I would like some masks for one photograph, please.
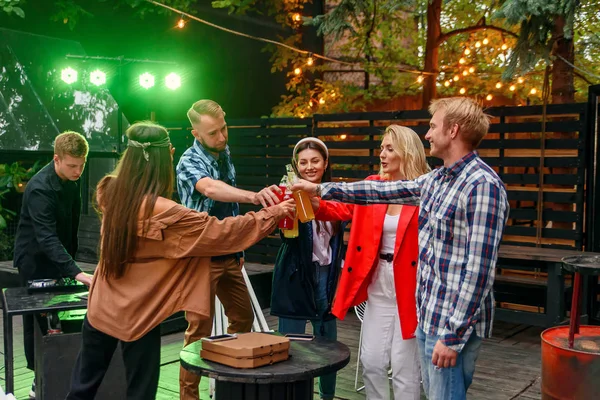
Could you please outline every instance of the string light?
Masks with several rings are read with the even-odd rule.
[[[488,38],[484,38],[482,42],[484,44],[482,45],[487,45],[489,42]]]
[[[509,47],[505,44],[506,43],[502,44],[501,49],[504,50],[505,50]]]
[[[532,88],[530,92],[530,94],[535,95],[537,92],[538,91],[534,88]]]
[[[297,13],[294,13],[292,16],[293,21],[298,22],[300,22],[302,18],[301,14]]]
[[[486,100],[491,101],[493,97],[491,94],[489,94],[486,96]]]
[[[294,70],[294,74],[296,75],[300,75],[302,72],[301,68],[297,67],[299,68],[295,68]]]
[[[313,107],[313,102],[311,99],[308,104],[310,106],[308,107]]]
[[[464,54],[467,55],[469,55],[471,51],[469,51],[471,50],[467,48],[464,50]]]
[[[517,79],[518,83],[522,84],[524,82],[524,78],[520,77]]]
[[[453,78],[454,81],[458,81],[460,79],[459,75],[455,75]]]
[[[417,82],[419,83],[423,82],[424,79],[422,75],[421,75],[417,78]]]
[[[312,66],[314,64],[314,60],[312,56],[313,55],[309,55],[308,59],[307,60],[307,65]]]
[[[470,73],[474,73],[475,69],[474,67],[470,67],[469,70]]]
[[[341,136],[340,134],[340,139],[344,140],[348,137],[347,136],[346,134],[342,134]]]
[[[320,98],[319,101],[319,102],[321,105],[325,104],[325,99],[324,98]]]
[[[462,87],[464,88],[461,88],[459,92],[461,93],[459,94],[465,94],[466,92],[466,88]]]
[[[515,85],[511,85],[509,88],[510,91],[513,91],[517,88],[516,87]]]
[[[452,81],[447,80],[449,81],[444,82],[444,86],[449,87],[451,82]]]
[[[497,82],[495,86],[498,90],[499,89],[502,87],[502,83],[501,82]]]
[[[475,44],[476,49],[477,48],[481,47],[481,42],[477,41]]]
[[[331,92],[331,97],[334,98],[336,97],[336,92],[334,91]]]
[[[470,73],[466,70],[463,71],[463,76],[466,76]]]
[[[177,23],[177,27],[180,29],[183,29],[185,26],[186,22],[183,18],[183,16],[182,16]]]
[[[460,64],[464,64],[466,62],[465,58],[460,58],[459,62]]]

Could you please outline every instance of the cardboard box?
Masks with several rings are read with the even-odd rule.
[[[220,363],[237,368],[253,368],[286,360],[289,358],[289,351],[290,343],[288,338],[280,336],[257,332],[239,334],[236,339],[217,342],[202,341],[202,346],[201,357],[208,360]]]

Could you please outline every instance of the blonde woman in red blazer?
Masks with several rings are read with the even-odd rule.
[[[320,200],[315,218],[322,220],[351,220],[352,224],[346,257],[331,312],[340,319],[344,318],[349,308],[367,300],[363,324],[363,336],[361,346],[361,357],[366,394],[369,400],[389,400],[388,368],[391,364],[394,399],[420,399],[420,373],[416,339],[414,335],[417,327],[416,304],[415,298],[418,254],[418,207],[407,205],[353,205]],[[379,175],[367,177],[373,180],[386,179],[391,180],[414,179],[430,170],[427,164],[423,145],[418,135],[412,129],[392,124],[385,131],[381,146]]]

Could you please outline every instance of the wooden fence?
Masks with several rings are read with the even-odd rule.
[[[584,247],[584,228],[587,151],[586,121],[587,103],[548,106],[544,131],[543,126],[543,110],[541,106],[491,108],[486,111],[493,117],[490,131],[479,147],[479,154],[500,176],[506,185],[511,207],[509,223],[505,230],[504,243],[523,245],[568,248],[580,250]],[[387,125],[394,124],[408,126],[420,134],[428,153],[429,143],[424,140],[430,117],[426,110],[409,111],[316,115],[311,119],[287,118],[271,118],[244,120],[229,120],[229,143],[238,178],[239,188],[256,191],[268,185],[278,183],[285,170],[285,164],[289,163],[293,147],[298,140],[307,136],[320,137],[330,149],[334,181],[354,181],[378,172],[379,164],[378,155],[382,132]],[[280,244],[278,236],[274,235],[265,239],[247,251],[247,261],[272,264]],[[193,143],[188,122],[166,124],[179,154]],[[441,166],[440,160],[429,157],[431,167]],[[241,211],[246,212],[257,208],[242,204]],[[540,201],[544,206],[538,211]]]

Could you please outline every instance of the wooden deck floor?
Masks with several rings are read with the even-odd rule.
[[[476,373],[473,384],[469,392],[468,399],[489,400],[540,399],[540,328],[504,323],[496,323],[494,337],[485,341],[478,361]],[[338,321],[338,339],[348,345],[351,349],[352,355],[350,364],[338,373],[336,399],[365,399],[364,391],[357,394],[354,390],[354,382],[360,323],[354,314],[349,313],[345,321]],[[178,399],[179,352],[182,344],[183,333],[178,333],[162,337],[161,372],[160,382],[157,400]],[[22,344],[22,335],[21,318],[15,318],[15,394],[18,400],[26,399],[34,375],[24,367],[25,363]],[[201,388],[201,400],[208,400],[208,379],[202,379]],[[270,327],[275,329],[278,321],[264,310]],[[4,375],[3,370],[0,374],[0,383],[4,387]],[[359,376],[359,385],[363,385]],[[318,398],[318,390],[314,398]],[[3,366],[3,357],[0,361]]]

